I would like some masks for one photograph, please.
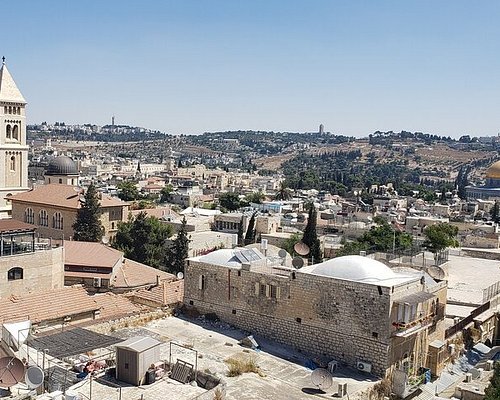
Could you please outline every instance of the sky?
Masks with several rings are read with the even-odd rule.
[[[195,134],[224,130],[317,131],[321,122],[332,133],[364,137],[377,130],[417,131],[455,137],[467,134],[475,136],[498,135],[500,129],[500,2],[460,0],[435,1],[277,0],[118,0],[54,1],[25,0],[1,2],[0,57],[5,55],[7,65],[28,103],[28,123],[52,122],[108,124],[114,114],[117,123],[141,126],[174,134]]]

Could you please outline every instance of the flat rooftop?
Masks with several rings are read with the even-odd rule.
[[[466,304],[472,304],[481,305],[483,302],[483,290],[500,280],[500,261],[469,257],[450,255],[448,266],[448,290],[447,295],[448,301],[451,301]]]

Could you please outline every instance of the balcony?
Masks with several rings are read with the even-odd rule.
[[[408,337],[430,327],[435,324],[434,317],[433,313],[427,317],[408,323],[393,323],[393,325],[396,329],[392,334],[392,336],[399,337]]]

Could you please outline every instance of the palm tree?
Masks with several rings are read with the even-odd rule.
[[[289,200],[292,198],[292,193],[291,189],[288,188],[284,181],[282,181],[278,190],[275,196],[275,199],[284,201]]]

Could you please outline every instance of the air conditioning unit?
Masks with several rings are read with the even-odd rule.
[[[102,278],[100,277],[94,277],[93,280],[93,287],[98,288],[100,288],[102,284]]]
[[[359,361],[358,363],[357,361],[357,369],[364,372],[370,373],[371,371],[372,365],[369,363]]]

